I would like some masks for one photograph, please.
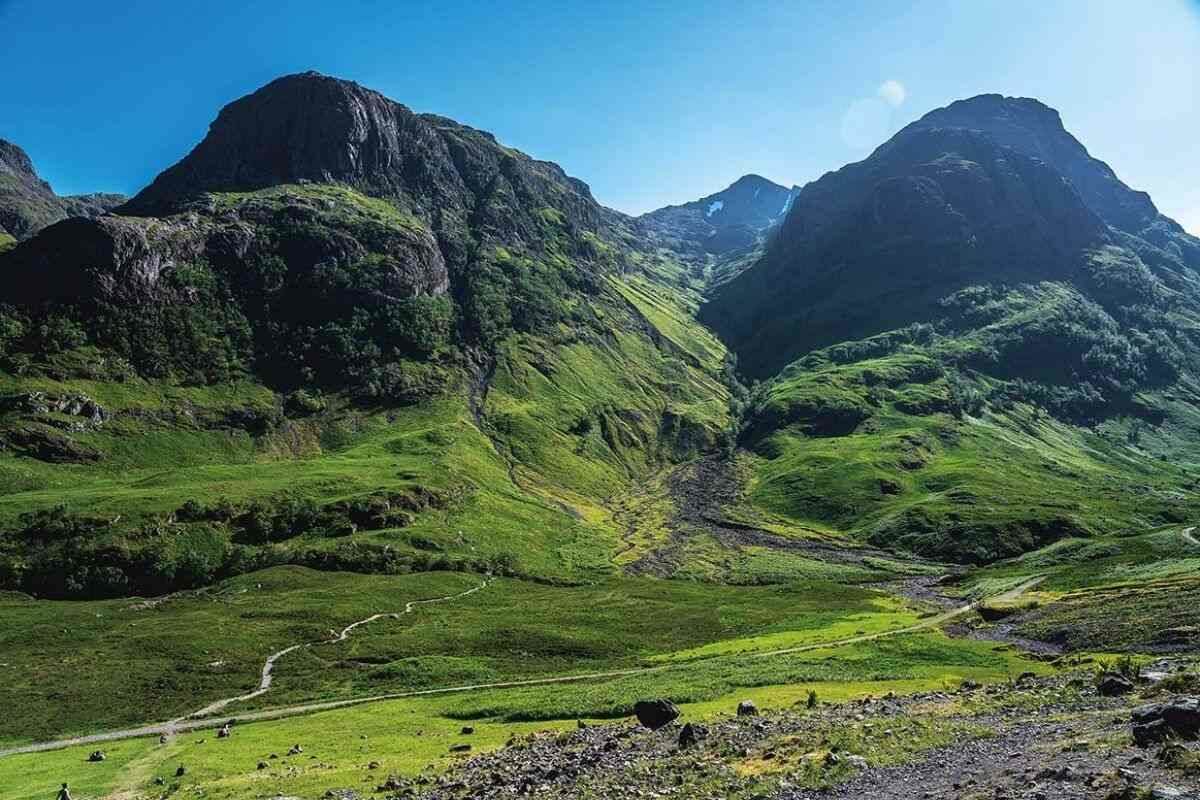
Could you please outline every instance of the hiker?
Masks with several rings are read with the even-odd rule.
[[[62,783],[61,788],[58,793],[57,800],[72,800],[67,783]]]
[[[231,735],[231,730],[230,723],[225,723],[221,728],[218,733],[218,738],[227,738]]]

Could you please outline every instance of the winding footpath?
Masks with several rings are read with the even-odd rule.
[[[561,684],[648,674],[687,668],[697,662],[689,662],[618,670],[420,690],[282,707],[237,715],[237,722],[243,723],[278,719],[329,710],[399,699],[541,685]],[[188,716],[168,722],[72,738],[30,744],[0,751],[0,757],[59,749],[72,746],[159,735],[172,735],[193,730],[219,727],[224,723],[207,716],[236,701],[259,696],[270,688],[271,670],[278,658],[299,648],[344,640],[354,628],[386,616],[399,617],[399,614],[377,614],[346,627],[337,637],[319,642],[299,644],[272,655],[264,666],[259,688],[249,694],[218,701]],[[743,655],[764,658],[839,647],[912,633],[936,626],[969,612],[986,602],[1010,602],[1042,582],[1046,576],[1035,576],[1001,594],[972,602],[904,628],[822,642]],[[410,613],[415,605],[450,601],[476,592],[487,586],[486,582],[457,595],[410,602],[403,613]]]
[[[168,724],[177,725],[186,720],[197,719],[213,715],[232,704],[257,698],[269,691],[273,681],[273,672],[276,662],[284,656],[294,651],[316,645],[335,644],[346,640],[352,631],[359,627],[383,618],[399,619],[402,615],[411,614],[417,605],[447,602],[468,596],[486,587],[490,579],[486,579],[479,585],[463,592],[442,597],[411,601],[406,604],[403,612],[378,613],[349,625],[336,635],[328,639],[291,645],[269,656],[263,666],[259,686],[254,690],[248,693],[218,700],[194,712],[172,721]]]

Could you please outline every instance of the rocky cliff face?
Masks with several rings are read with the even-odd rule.
[[[123,195],[101,193],[62,197],[55,194],[50,185],[38,176],[32,162],[23,149],[13,143],[0,139],[0,234],[6,233],[19,240],[26,239],[41,229],[57,221],[72,217],[97,217],[126,200]]]
[[[1156,274],[1175,289],[1191,290],[1191,278],[1187,271],[1200,269],[1200,240],[1184,231],[1178,223],[1160,213],[1147,193],[1132,189],[1120,180],[1106,163],[1091,156],[1087,150],[1064,126],[1058,112],[1034,99],[988,94],[956,102],[930,113],[911,125],[910,129],[957,127],[980,131],[998,143],[1047,163],[1071,182],[1087,206],[1111,228],[1115,239],[1138,254]]]
[[[969,129],[920,126],[904,130],[866,159],[829,174],[801,190],[763,261],[734,280],[705,308],[702,316],[738,350],[743,368],[753,376],[768,376],[801,354],[842,341],[854,340],[937,317],[940,298],[973,283],[998,281],[1023,282],[1069,278],[1077,268],[1083,251],[1110,242],[1108,229],[1065,178],[1043,162],[998,144],[986,134]]]
[[[211,381],[251,367],[277,384],[369,385],[405,383],[408,377],[382,373],[395,359],[427,360],[453,343],[480,352],[513,330],[546,330],[564,321],[581,298],[605,292],[602,275],[619,271],[631,236],[628,219],[595,203],[587,186],[559,168],[499,144],[492,135],[437,116],[423,115],[349,81],[307,73],[283,77],[223,108],[196,149],[109,216],[54,223],[4,256],[3,270],[21,278],[0,290],[0,300],[19,304],[32,317],[57,314],[79,323],[94,343],[113,348],[147,374],[190,369],[198,354],[216,346],[222,353],[206,361],[229,366],[194,378]],[[99,208],[108,199],[90,196],[72,201],[78,209]],[[10,170],[30,186],[28,159]]]
[[[583,182],[570,178],[555,164],[536,160],[498,143],[493,136],[438,116],[415,113],[404,106],[360,85],[311,72],[283,77],[223,108],[206,136],[188,156],[164,172],[120,210],[124,214],[163,215],[194,207],[209,193],[248,191],[276,185],[311,182],[344,184],[370,196],[390,199],[402,210],[424,221],[434,232],[448,262],[456,269],[465,265],[481,245],[501,243],[508,247],[540,249],[548,242],[544,209],[552,209],[574,244],[584,233],[601,234],[612,214],[598,205]]]

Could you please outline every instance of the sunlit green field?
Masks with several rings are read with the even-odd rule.
[[[500,746],[511,737],[537,730],[573,727],[578,719],[607,719],[627,715],[635,699],[664,695],[680,703],[686,720],[730,713],[740,699],[752,699],[763,708],[802,706],[810,689],[829,702],[869,694],[952,688],[965,678],[983,681],[1005,680],[1025,671],[1045,671],[1046,666],[988,642],[948,639],[938,632],[920,632],[856,644],[778,656],[754,656],[754,650],[779,643],[775,638],[732,636],[709,657],[698,661],[695,649],[664,652],[655,661],[666,669],[631,676],[556,685],[498,689],[388,701],[281,720],[239,724],[230,739],[219,740],[211,730],[184,733],[162,746],[154,739],[140,739],[0,758],[0,779],[12,798],[39,798],[61,781],[71,782],[77,797],[131,796],[152,790],[155,776],[183,787],[202,787],[206,797],[236,798],[280,794],[310,796],[338,787],[370,790],[390,773],[410,775],[448,763],[451,745],[469,741],[475,752]],[[89,751],[102,748],[108,759],[100,764],[86,763]],[[299,742],[304,755],[287,757],[287,749]],[[845,631],[841,622],[828,628],[831,639]],[[465,722],[476,728],[469,737],[459,733]],[[434,620],[414,620],[414,626],[434,626]],[[173,777],[179,765],[187,767],[183,778]],[[667,637],[681,643],[681,631]]]

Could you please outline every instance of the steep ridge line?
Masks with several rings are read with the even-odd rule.
[[[342,700],[298,705],[241,714],[236,718],[239,723],[271,720],[355,706],[400,699],[486,690],[569,683],[648,674],[689,667],[700,661],[718,660],[724,655],[695,661],[610,671],[409,691]],[[905,628],[830,641],[743,655],[764,658],[839,647],[913,633],[933,627],[969,612],[986,602],[1009,602],[1042,582],[1046,576],[1036,576],[1001,594],[971,602]],[[193,716],[169,722],[66,739],[31,744],[0,750],[0,757],[60,749],[73,746],[157,735],[172,735],[193,730],[221,727],[222,722],[210,718],[198,719]],[[415,602],[438,602],[446,598],[432,600]],[[486,583],[470,591],[478,591]]]
[[[170,724],[177,724],[187,720],[210,716],[235,703],[250,700],[265,694],[272,685],[274,667],[277,661],[284,656],[299,649],[345,641],[354,629],[385,617],[397,619],[406,614],[410,614],[417,605],[440,603],[462,598],[485,588],[490,581],[489,577],[479,585],[458,594],[422,600],[409,601],[402,612],[379,613],[350,624],[334,637],[322,640],[292,645],[269,656],[263,666],[259,687],[248,693],[218,700],[196,711],[174,720]]]

